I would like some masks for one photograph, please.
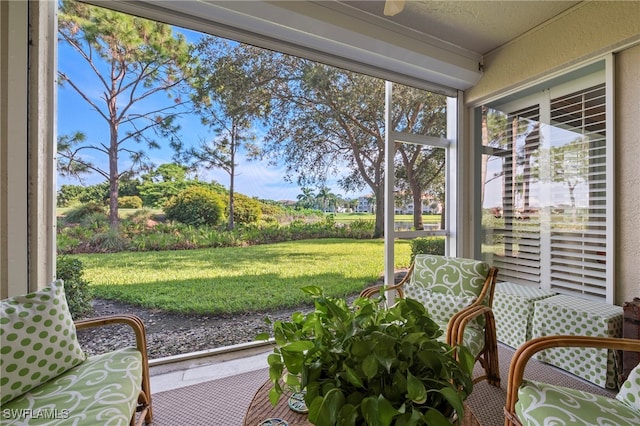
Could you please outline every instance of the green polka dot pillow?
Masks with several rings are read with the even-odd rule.
[[[0,404],[4,404],[57,376],[84,361],[86,357],[77,340],[75,326],[68,308],[62,280],[54,282],[48,287],[36,292],[2,300],[0,310],[0,335],[1,339],[0,360],[1,375],[0,380]]]
[[[622,385],[619,392],[616,396],[617,399],[625,403],[636,410],[640,412],[640,364],[638,364],[631,372],[628,378]]]

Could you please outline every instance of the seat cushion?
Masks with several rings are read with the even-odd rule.
[[[515,408],[517,416],[523,426],[558,425],[583,425],[636,426],[640,424],[640,413],[616,399],[568,388],[532,381],[525,380],[518,391],[519,398]]]
[[[3,425],[23,425],[27,419],[29,425],[85,425],[90,426],[101,425],[128,425],[135,411],[142,380],[142,356],[136,348],[125,348],[104,354],[91,357],[79,365],[69,370],[63,374],[2,406],[3,414]],[[41,413],[43,418],[23,418],[29,413]]]
[[[67,304],[63,282],[59,280],[54,282],[50,286],[39,291],[2,300],[0,306],[0,337],[2,344],[0,351],[0,363],[1,367],[0,382],[1,406],[6,403],[72,368],[85,360],[86,356],[81,349],[76,336],[76,329]]]
[[[640,411],[640,364],[638,364],[631,372],[625,382],[621,385],[619,393],[616,396],[617,399],[627,404],[637,411]]]

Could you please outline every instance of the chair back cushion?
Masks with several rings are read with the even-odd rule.
[[[636,410],[640,413],[640,364],[638,364],[630,373],[626,381],[622,385],[619,392],[616,396],[617,399],[625,403]]]
[[[446,322],[456,313],[465,307],[476,301],[482,290],[490,268],[486,262],[470,259],[431,255],[419,254],[415,256],[413,271],[409,281],[404,287],[405,296],[419,301],[424,304],[433,319]]]
[[[81,349],[76,336],[76,329],[67,305],[63,282],[59,280],[54,282],[50,286],[39,291],[2,300],[0,307],[0,334],[2,343],[0,363],[1,367],[0,390],[1,397],[0,404],[4,404],[59,375],[84,361],[87,357]]]

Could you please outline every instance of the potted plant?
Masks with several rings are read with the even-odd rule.
[[[277,321],[272,323],[275,345],[274,351],[268,358],[270,378],[274,385],[269,394],[271,402],[274,406],[287,388],[305,391],[309,422],[319,426],[340,425],[448,425],[456,415],[462,419],[464,401],[472,389],[473,358],[465,347],[458,348],[458,362],[452,347],[437,339],[442,333],[437,325],[428,315],[420,302],[410,299],[402,299],[390,307],[385,307],[382,299],[376,300],[357,298],[350,307],[345,300],[326,297],[319,287],[305,287],[304,291],[314,298],[315,310],[307,314],[294,313],[289,321]],[[266,339],[270,336],[262,334],[259,338]]]

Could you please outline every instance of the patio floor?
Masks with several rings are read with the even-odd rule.
[[[153,426],[203,425],[212,426],[241,426],[246,411],[256,390],[268,379],[266,358],[271,351],[270,346],[255,346],[235,348],[198,354],[193,358],[184,357],[171,360],[152,360],[150,368],[154,418]],[[498,388],[489,385],[484,381],[475,385],[473,392],[467,401],[482,426],[502,426],[504,422],[503,409],[506,398],[506,388],[508,371],[513,349],[505,345],[499,344],[499,354],[502,385]],[[611,396],[612,392],[598,387],[557,368],[532,360],[529,364],[525,377]]]

